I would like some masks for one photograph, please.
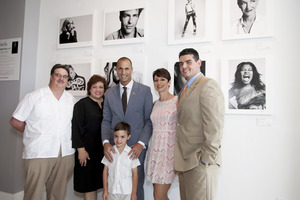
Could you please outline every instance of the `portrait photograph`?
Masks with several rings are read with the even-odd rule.
[[[87,94],[87,82],[91,76],[91,63],[86,62],[88,63],[81,62],[77,63],[75,62],[71,62],[73,63],[68,63],[66,64],[69,71],[69,75],[70,75],[66,88],[66,91],[70,92],[72,95],[77,96],[86,96]]]
[[[177,44],[192,43],[199,42],[203,42],[207,41],[207,18],[206,14],[207,10],[207,5],[206,0],[169,0],[169,4],[168,27],[168,45]]]
[[[222,64],[222,89],[224,94],[225,102],[225,109],[226,113],[239,114],[269,114],[270,108],[268,101],[270,96],[269,92],[267,76],[267,58],[262,57],[260,58],[232,59],[223,59]]]
[[[223,0],[223,9],[222,26],[223,30],[222,32],[222,36],[224,40],[229,39],[245,39],[249,38],[270,37],[272,36],[272,23],[271,19],[272,19],[271,15],[273,7],[272,7],[271,3],[267,3],[271,0]]]
[[[93,14],[89,14],[87,15],[75,16],[71,17],[71,16],[60,18],[59,17],[58,24],[58,28],[57,47],[58,49],[63,48],[70,48],[81,47],[92,46],[93,44],[93,20],[94,16]]]
[[[110,88],[118,84],[119,82],[119,80],[116,69],[118,60],[121,56],[119,57],[115,57],[103,58],[102,60],[101,71],[102,76],[106,79],[108,86],[108,88]],[[145,62],[143,57],[128,57],[132,62],[133,67],[132,78],[135,81],[141,83],[145,83],[143,82],[144,78],[144,70]]]
[[[121,44],[140,43],[144,42],[145,38],[145,7],[132,7],[124,9],[115,11],[105,11],[104,14],[103,45],[114,45]]]

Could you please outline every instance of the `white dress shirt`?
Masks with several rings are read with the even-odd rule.
[[[55,97],[49,87],[47,86],[28,94],[21,100],[12,116],[18,120],[26,123],[23,138],[24,149],[23,150],[23,159],[58,157],[60,147],[61,149],[62,156],[72,155],[76,151],[72,148],[71,135],[71,122],[75,100],[71,94],[65,91],[64,92],[59,100]]]
[[[132,169],[135,168],[140,165],[140,163],[138,159],[133,160],[129,158],[128,153],[129,153],[131,149],[127,144],[125,147],[121,154],[120,154],[115,145],[114,144],[114,148],[116,152],[115,154],[112,154],[113,158],[113,162],[112,163],[107,160],[104,156],[101,162],[102,163],[107,166],[108,166],[108,192],[112,194],[131,194],[132,190]]]
[[[125,86],[123,86],[120,82],[120,94],[121,98],[124,90],[123,87],[126,87],[127,89],[127,102],[129,102],[129,100],[130,96],[134,81],[132,80]]]

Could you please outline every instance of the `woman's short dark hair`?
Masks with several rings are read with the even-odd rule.
[[[66,70],[68,74],[68,76],[70,76],[69,71],[69,69],[67,65],[57,64],[55,64],[52,68],[50,72],[50,75],[53,75],[56,69],[61,68]]]
[[[130,135],[131,128],[129,124],[125,122],[119,122],[114,128],[114,132],[119,131],[127,131],[127,134]]]
[[[168,81],[168,83],[171,79],[170,73],[164,68],[160,68],[156,70],[153,72],[153,81],[156,74],[157,77],[162,77],[167,79]]]
[[[93,85],[97,83],[98,82],[102,82],[104,86],[104,92],[106,92],[107,88],[108,88],[107,83],[104,77],[95,74],[95,75],[92,76],[89,80],[87,84],[87,95],[91,95],[90,90],[92,86]]]

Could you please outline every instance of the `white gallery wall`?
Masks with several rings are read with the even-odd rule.
[[[50,69],[56,63],[75,63],[84,60],[91,62],[91,74],[98,73],[103,74],[102,64],[103,60],[125,56],[135,59],[142,58],[144,66],[144,83],[151,86],[155,101],[159,97],[152,87],[152,73],[156,68],[165,67],[173,74],[173,64],[178,58],[178,54],[183,48],[192,47],[198,50],[200,57],[206,60],[207,76],[214,78],[222,85],[222,59],[227,58],[239,58],[266,57],[270,60],[268,68],[268,88],[270,92],[267,97],[272,109],[270,115],[226,114],[223,138],[223,165],[220,171],[216,200],[300,200],[300,154],[300,134],[300,127],[299,80],[300,68],[299,64],[300,26],[298,14],[299,1],[293,0],[280,1],[276,0],[269,0],[268,5],[271,11],[271,17],[274,27],[273,36],[265,38],[234,40],[222,40],[222,0],[207,0],[205,11],[207,34],[207,41],[198,43],[168,45],[168,0],[109,0],[40,0],[40,12],[37,37],[37,54],[26,58],[35,60],[36,64],[35,79],[36,89],[48,84]],[[116,11],[137,6],[135,5],[144,5],[145,29],[145,43],[103,46],[103,27],[104,11]],[[93,30],[95,44],[91,47],[57,49],[58,25],[59,18],[84,15],[94,13],[94,23]],[[66,199],[83,199],[80,195],[74,193],[71,182],[70,181]],[[170,199],[175,200],[179,199],[178,184],[174,184],[169,193]],[[146,200],[152,199],[152,187],[151,183],[145,183]],[[25,13],[30,13],[30,7],[39,1],[27,0]],[[28,45],[24,47],[23,52],[31,51],[31,47]],[[22,71],[26,71],[26,66],[22,66]]]

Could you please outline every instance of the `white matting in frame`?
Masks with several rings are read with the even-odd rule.
[[[232,59],[222,58],[222,70],[221,83],[225,101],[225,114],[271,114],[271,89],[268,78],[269,76],[268,66],[270,65],[270,60],[266,57],[254,57],[250,58],[238,58]]]
[[[169,0],[168,21],[168,44],[170,45],[175,44],[179,44],[201,42],[208,42],[208,18],[207,14],[208,8],[208,2],[205,0],[191,0],[188,4],[188,0]]]
[[[101,75],[106,79],[108,86],[108,88],[112,87],[118,84],[119,83],[119,79],[117,75],[116,66],[117,62],[119,58],[123,57],[124,56],[115,57],[117,56],[114,56],[110,57],[106,57],[102,58],[101,71]],[[134,55],[136,56],[125,56],[128,57],[132,62],[133,70],[132,75],[132,79],[137,82],[142,83],[144,83],[145,77],[145,60],[144,56],[138,56]]]
[[[273,23],[272,19],[274,19],[273,14],[273,2],[269,0],[228,0],[223,0],[222,17],[222,40],[244,39],[265,37],[269,37],[273,36]],[[252,14],[256,16],[253,24],[249,30],[245,28],[244,23],[242,19],[243,13]],[[239,1],[243,4],[238,5],[238,1]]]
[[[104,23],[103,34],[103,45],[115,45],[124,44],[141,43],[145,42],[145,14],[146,10],[144,4],[134,6],[112,11],[104,11],[104,20],[103,25]],[[126,32],[133,33],[134,35],[127,38],[124,36]],[[122,19],[121,15],[125,16]]]
[[[69,65],[70,77],[67,84],[66,90],[75,96],[86,96],[87,94],[87,83],[91,76],[92,64],[92,60],[88,58],[81,58],[83,59],[78,58],[80,59],[68,60],[64,60],[64,62],[57,62],[59,63]]]
[[[87,15],[70,16],[59,18],[58,20],[57,49],[68,48],[85,47],[89,46],[93,46],[94,34],[94,28],[95,21],[94,23],[95,14],[85,14]]]

